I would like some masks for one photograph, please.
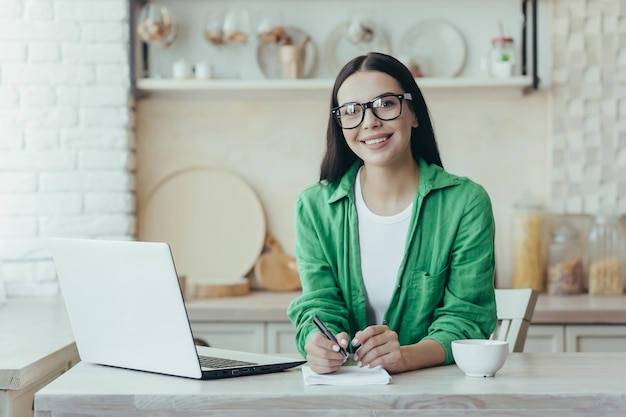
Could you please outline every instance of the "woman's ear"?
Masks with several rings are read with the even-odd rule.
[[[416,116],[414,116],[412,126],[413,128],[417,128],[419,125],[418,121]]]

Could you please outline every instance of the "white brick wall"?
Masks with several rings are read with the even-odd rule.
[[[551,188],[551,209],[556,212],[594,214],[601,206],[610,205],[621,214],[626,213],[626,125],[622,120],[626,114],[626,27],[626,2],[613,0],[553,0],[553,83],[552,87],[553,109],[553,121],[551,149],[552,155]]]
[[[58,292],[55,270],[45,245],[45,237],[52,236],[96,237],[130,239],[135,235],[134,158],[129,123],[128,0],[3,0],[0,9],[0,261],[0,285],[4,284],[8,297],[49,295]]]

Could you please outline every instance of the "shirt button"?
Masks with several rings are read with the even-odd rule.
[[[387,320],[383,320],[382,324],[385,325],[389,324],[388,323],[388,321]]]

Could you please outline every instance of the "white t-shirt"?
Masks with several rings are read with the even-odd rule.
[[[380,216],[369,210],[364,201],[360,184],[360,169],[356,176],[355,189],[355,196],[358,218],[361,267],[368,303],[368,324],[382,324],[384,316],[390,302],[397,280],[398,271],[404,255],[406,239],[412,211],[413,203],[401,212],[391,216]]]

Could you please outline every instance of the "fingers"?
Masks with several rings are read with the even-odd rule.
[[[305,348],[307,354],[307,360],[311,368],[314,372],[322,374],[336,371],[345,361],[345,357],[340,353],[340,346],[336,343],[330,340],[320,333],[316,333],[312,333]],[[341,333],[337,335],[338,342],[345,348],[348,344],[348,337],[346,333]]]
[[[396,362],[400,357],[400,345],[398,341],[397,333],[393,332],[386,326],[371,326],[357,333],[352,341],[353,346],[359,346],[355,353],[354,358],[357,362],[358,366],[374,367],[380,365],[384,366],[389,363]]]
[[[388,326],[378,325],[369,326],[363,330],[356,333],[354,338],[352,339],[351,343],[353,347],[358,347],[365,343],[370,339],[375,336],[382,334],[389,330]]]
[[[348,348],[348,344],[349,336],[346,332],[342,332],[338,334],[337,333],[336,337],[338,341],[342,348],[347,350]]]

